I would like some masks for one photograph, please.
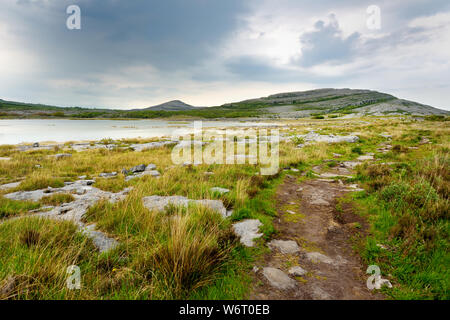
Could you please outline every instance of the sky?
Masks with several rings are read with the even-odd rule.
[[[177,99],[196,106],[211,106],[284,92],[326,88],[372,89],[450,111],[450,0],[440,0],[175,0],[0,0],[0,99],[63,106],[101,107],[121,109],[142,108]],[[66,24],[71,15],[66,8],[76,4],[80,9],[80,29],[69,29]]]

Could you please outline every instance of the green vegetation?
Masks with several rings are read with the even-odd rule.
[[[107,191],[117,192],[129,187],[134,187],[125,199],[113,204],[102,200],[90,208],[84,218],[86,224],[95,223],[98,229],[118,241],[119,246],[111,252],[100,254],[89,239],[72,223],[31,217],[7,220],[0,222],[0,287],[9,281],[15,281],[14,290],[5,298],[18,299],[243,299],[248,297],[252,281],[251,268],[267,249],[264,242],[276,233],[273,223],[277,210],[275,195],[278,186],[284,179],[284,172],[271,177],[258,175],[259,165],[224,165],[172,166],[170,146],[139,152],[125,149],[72,151],[72,157],[56,160],[50,156],[62,150],[19,152],[11,146],[0,146],[0,156],[11,157],[10,161],[0,161],[0,184],[22,180],[21,186],[8,191],[0,190],[0,219],[21,215],[45,205],[56,205],[73,201],[76,195],[54,194],[37,202],[14,201],[3,197],[8,192],[64,186],[64,182],[77,180],[80,175],[96,177],[103,172],[118,172],[142,163],[155,163],[162,176],[157,179],[147,176],[127,182],[122,174],[110,179],[96,178],[95,187]],[[449,209],[448,205],[449,183],[449,130],[445,121],[414,121],[396,118],[385,120],[366,117],[365,121],[346,119],[344,125],[331,126],[329,121],[314,121],[316,132],[343,135],[360,131],[360,140],[356,143],[327,144],[323,143],[309,144],[300,149],[295,148],[303,139],[280,143],[280,168],[299,168],[298,181],[313,178],[312,168],[318,164],[334,168],[340,162],[354,159],[367,152],[375,152],[376,160],[358,167],[355,180],[366,190],[354,193],[348,200],[355,207],[355,213],[367,219],[370,230],[365,234],[365,223],[353,223],[355,231],[362,233],[354,239],[355,246],[367,264],[378,264],[384,276],[392,281],[394,288],[383,290],[392,299],[449,299]],[[143,205],[142,198],[151,195],[179,195],[194,199],[220,199],[234,214],[225,220],[205,207],[193,206],[186,208],[170,207],[163,213],[150,211]],[[253,249],[241,246],[231,230],[232,223],[249,218],[259,219],[264,225],[259,229],[264,235]],[[65,283],[67,277],[66,268],[71,265],[79,265],[82,276],[82,290],[67,290]],[[311,119],[286,122],[289,128],[281,131],[287,135],[302,134]],[[295,209],[297,214],[279,217],[302,224],[303,214]],[[210,193],[210,188],[218,186],[229,189],[227,194]],[[392,150],[383,153],[377,151],[381,144],[392,144]],[[392,136],[392,141],[380,136],[383,132]],[[129,139],[132,143],[143,142],[136,139]]]

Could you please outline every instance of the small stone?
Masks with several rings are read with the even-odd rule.
[[[307,254],[306,252],[306,256],[311,262],[315,263],[320,262],[328,264],[333,264],[334,262],[334,260],[318,252],[308,252]]]
[[[211,193],[219,193],[220,195],[225,194],[230,192],[230,190],[225,188],[218,187],[214,187],[210,189]]]
[[[308,272],[299,266],[295,266],[291,268],[290,267],[289,271],[288,271],[290,275],[295,277],[298,276],[302,276],[306,274]]]
[[[259,220],[255,219],[248,219],[243,221],[235,223],[232,227],[235,234],[240,238],[240,242],[244,245],[248,247],[253,247],[255,244],[254,239],[262,237],[263,233],[259,233],[259,227],[263,224]]]
[[[150,164],[146,166],[145,171],[149,171],[156,170],[156,165],[154,164]]]
[[[117,172],[113,172],[109,173],[101,173],[100,172],[99,177],[108,178],[116,177],[117,176]]]
[[[0,157],[0,161],[9,161],[12,159],[9,157]]]
[[[131,172],[135,173],[140,172],[144,172],[146,170],[146,166],[145,164],[141,164],[141,165],[136,166],[130,169]]]
[[[35,144],[34,142],[32,146],[33,148],[37,148],[41,145],[37,142]]]
[[[127,175],[131,172],[130,171],[124,168],[125,169],[122,169],[121,173],[126,176]]]
[[[286,254],[294,254],[300,251],[300,249],[298,245],[295,241],[291,240],[272,240],[268,245],[270,249],[274,250],[275,249],[279,250],[281,253]]]
[[[278,269],[270,267],[267,267],[263,269],[263,274],[265,278],[269,281],[270,285],[278,289],[285,290],[292,289],[296,287],[296,281],[292,279],[282,271]]]
[[[360,156],[356,159],[359,161],[361,161],[374,160],[374,156],[372,155],[364,155]]]
[[[259,270],[260,269],[256,266],[254,266],[252,270],[253,270],[254,273],[257,273]]]

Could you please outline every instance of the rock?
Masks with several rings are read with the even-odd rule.
[[[156,165],[154,164],[150,164],[146,166],[145,171],[149,171],[156,170]]]
[[[259,269],[257,266],[254,266],[252,269],[253,272],[256,273],[260,270]]]
[[[109,178],[116,177],[118,175],[117,172],[112,172],[110,173],[101,173],[100,172],[99,177],[105,178]]]
[[[35,143],[33,143],[32,147],[35,148],[41,147],[39,146],[41,145],[37,142]]]
[[[161,175],[159,171],[157,170],[147,170],[143,173],[141,174],[146,175],[150,175],[154,177],[159,177]]]
[[[63,159],[64,158],[68,158],[72,157],[72,154],[58,154],[50,156],[54,158],[57,160]]]
[[[124,168],[124,169],[121,170],[121,173],[126,176],[130,173],[130,171]]]
[[[268,245],[271,250],[278,249],[281,253],[286,254],[294,254],[300,251],[300,248],[296,242],[292,240],[272,240]]]
[[[38,169],[42,167],[41,166],[40,164],[36,164],[34,167]]]
[[[108,200],[111,204],[124,199],[132,188],[127,188],[120,192],[116,193],[107,192],[88,185],[94,180],[80,180],[60,188],[50,188],[32,191],[23,191],[12,193],[5,195],[6,198],[17,200],[26,200],[39,201],[41,198],[50,193],[70,193],[74,195],[75,199],[74,201],[57,206],[48,211],[41,208],[41,211],[35,214],[38,217],[61,220],[66,220],[74,222],[85,234],[93,239],[95,245],[103,252],[114,247],[115,240],[110,239],[99,231],[94,231],[91,227],[86,229],[83,222],[83,217],[89,208],[102,199]]]
[[[161,147],[178,143],[178,141],[156,141],[158,142],[153,142],[141,144],[133,144],[129,147],[138,152],[147,150]]]
[[[228,213],[221,200],[192,200],[182,196],[149,196],[144,198],[143,197],[144,206],[150,210],[164,211],[169,204],[176,206],[186,207],[191,203],[204,206],[209,208],[214,211],[218,212],[220,214],[224,217],[228,217]]]
[[[307,271],[302,268],[299,266],[293,266],[295,267],[291,267],[288,272],[289,272],[289,274],[295,277],[298,276],[302,276],[307,274]]]
[[[324,199],[320,197],[316,197],[310,201],[310,204],[315,205],[329,205],[329,202]]]
[[[361,164],[360,163],[356,161],[345,161],[341,163],[340,166],[346,168],[353,169],[357,166]]]
[[[282,271],[278,269],[270,267],[265,267],[267,268],[263,268],[263,274],[265,278],[269,281],[270,285],[278,289],[284,290],[293,289],[296,287],[296,281],[292,279]]]
[[[103,233],[99,231],[95,231],[95,224],[93,224],[82,228],[82,233],[91,238],[95,246],[99,249],[100,253],[102,253],[113,249],[117,247],[118,246],[118,242],[114,239],[108,237]]]
[[[214,187],[210,189],[210,192],[213,193],[219,193],[220,195],[225,194],[230,192],[230,190],[225,188],[215,187]]]
[[[13,182],[15,183],[11,183],[0,185],[0,190],[6,190],[13,189],[17,187],[22,183],[20,182]]]
[[[364,155],[360,156],[356,159],[359,161],[361,161],[374,160],[374,156],[372,155]]]
[[[293,215],[297,213],[295,212],[290,210],[286,210],[286,212]]]
[[[318,252],[307,252],[306,255],[307,259],[314,263],[320,262],[323,263],[329,264],[333,264],[335,261],[329,257]]]
[[[9,161],[12,159],[9,157],[0,157],[0,161]]]
[[[323,173],[319,175],[320,177],[325,178],[334,178],[343,177],[348,178],[350,179],[354,177],[347,175],[337,174],[326,172],[327,173]]]
[[[204,175],[211,176],[209,175],[214,175],[214,172],[204,172]]]
[[[303,138],[305,142],[318,142],[337,143],[346,142],[350,143],[354,143],[358,141],[360,137],[348,135],[350,136],[325,135],[321,135],[312,131],[305,135],[299,135],[295,137]]]
[[[88,186],[93,185],[95,182],[95,180],[80,180],[78,181],[81,185]]]
[[[81,175],[83,176],[78,176],[78,180],[79,179],[83,180],[87,178],[87,176],[85,175]]]
[[[314,286],[312,290],[312,295],[313,299],[320,300],[331,300],[332,298],[332,296],[319,287],[318,286]]]
[[[390,139],[393,137],[391,135],[387,134],[380,134],[380,136],[386,138],[386,139]]]
[[[130,169],[131,172],[133,173],[144,172],[146,169],[146,165],[144,164],[140,164],[142,165],[138,165]]]
[[[299,172],[301,170],[294,168],[292,168],[291,171],[295,172]]]
[[[240,238],[240,242],[244,245],[248,247],[254,247],[254,239],[259,238],[264,234],[259,233],[259,227],[263,224],[259,220],[255,219],[248,219],[243,221],[235,223],[232,227],[235,234]]]
[[[335,158],[339,158],[343,156],[341,155],[343,154],[333,153],[333,157]]]

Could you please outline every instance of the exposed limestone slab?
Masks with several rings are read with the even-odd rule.
[[[300,251],[300,248],[296,242],[292,240],[272,240],[268,245],[271,250],[279,250],[281,253],[286,254],[294,254]]]
[[[7,190],[12,189],[18,187],[21,183],[20,181],[18,182],[11,183],[0,185],[0,190]]]
[[[82,233],[91,238],[95,246],[98,248],[101,253],[106,252],[113,249],[117,247],[119,243],[114,239],[110,238],[103,233],[104,232],[97,231],[95,230],[96,224],[92,224],[82,228]]]
[[[161,147],[178,143],[178,141],[156,141],[158,142],[153,142],[141,144],[131,144],[130,147],[131,148],[138,152],[147,150]]]
[[[93,240],[94,243],[102,253],[115,247],[118,243],[113,239],[111,239],[101,232],[94,230],[94,226],[86,227],[82,221],[82,219],[88,209],[99,201],[105,199],[112,203],[123,200],[131,190],[131,188],[127,188],[122,191],[117,193],[113,193],[101,190],[91,186],[91,180],[79,180],[60,188],[50,188],[32,191],[21,191],[5,195],[6,198],[17,200],[27,200],[38,201],[45,196],[56,193],[70,193],[74,196],[75,200],[71,202],[54,207],[50,210],[46,211],[41,207],[41,211],[36,213],[35,216],[59,220],[66,220],[71,221],[78,225],[81,231]]]
[[[149,210],[164,211],[168,205],[180,206],[185,207],[189,206],[189,204],[195,204],[204,206],[209,208],[217,212],[223,216],[223,217],[227,217],[230,213],[226,209],[222,201],[218,200],[211,200],[207,199],[201,200],[195,200],[189,199],[183,196],[150,196],[143,198],[144,206],[148,208]]]
[[[312,289],[312,292],[311,292],[313,299],[318,300],[331,300],[332,298],[332,296],[328,293],[319,287],[318,286],[314,286]]]
[[[353,169],[357,166],[361,164],[360,162],[356,161],[345,161],[339,166],[346,168]]]
[[[321,263],[332,264],[336,262],[331,258],[325,255],[318,252],[307,252],[306,255],[307,259],[314,263],[321,262]]]
[[[248,219],[243,221],[233,224],[233,230],[236,235],[240,238],[240,242],[244,245],[248,247],[254,247],[254,239],[260,238],[263,234],[259,232],[259,228],[263,224],[257,219]]]
[[[343,142],[354,143],[358,141],[359,137],[358,136],[350,135],[346,136],[332,135],[322,135],[313,131],[312,131],[305,135],[298,135],[295,137],[302,138],[303,138],[305,142],[309,143],[312,142],[318,142],[335,143],[339,143]]]
[[[115,177],[119,174],[116,172],[112,172],[110,173],[101,173],[100,172],[99,177],[106,178],[110,178]]]
[[[282,271],[276,268],[268,267],[267,267],[263,269],[263,274],[270,284],[272,286],[278,289],[283,290],[294,289],[296,286],[296,281],[292,279]]]
[[[356,159],[359,161],[361,161],[374,160],[374,156],[372,155],[364,155],[360,156]]]
[[[298,276],[302,276],[308,273],[307,272],[307,271],[301,267],[299,266],[293,266],[295,267],[291,267],[288,272],[289,272],[289,274],[295,277]]]
[[[327,173],[324,173],[320,174],[320,177],[325,178],[335,178],[342,177],[349,178],[353,178],[352,176],[348,175],[338,174],[326,172]]]
[[[229,193],[230,191],[229,189],[218,187],[214,187],[209,190],[213,193],[218,193],[222,195],[223,194]]]

